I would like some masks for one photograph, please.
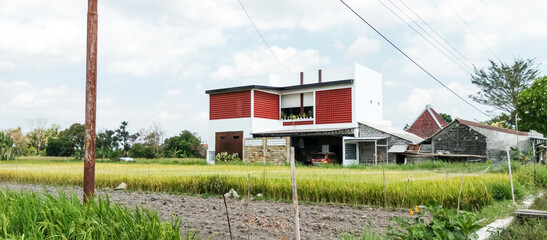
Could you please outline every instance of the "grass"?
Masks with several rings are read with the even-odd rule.
[[[504,231],[496,235],[491,239],[535,239],[540,240],[547,239],[547,219],[531,218],[516,218],[512,224]],[[543,210],[547,210],[547,197],[543,196],[536,199],[530,209]]]
[[[109,201],[108,196],[105,200],[101,198],[91,199],[84,205],[74,194],[68,196],[63,192],[58,192],[56,197],[49,193],[42,194],[38,193],[18,193],[6,190],[0,190],[0,239],[125,239],[181,239],[180,232],[180,219],[175,218],[170,222],[164,222],[160,220],[156,212],[137,207],[134,211]],[[188,235],[186,239],[192,239],[192,235]]]
[[[129,184],[129,190],[195,194],[220,194],[231,188],[243,193],[247,191],[247,174],[251,173],[251,194],[261,193],[268,199],[290,200],[292,198],[289,166],[239,165],[223,164],[219,165],[183,164],[168,164],[161,162],[137,162],[97,162],[96,167],[96,187],[101,188],[114,188],[121,182]],[[387,207],[400,207],[407,179],[411,174],[411,179],[405,199],[405,207],[424,204],[430,198],[444,203],[445,207],[456,208],[461,180],[461,176],[465,175],[461,206],[467,210],[476,210],[488,205],[497,200],[510,197],[509,179],[506,173],[475,173],[485,169],[486,165],[471,166],[471,170],[456,172],[446,163],[437,164],[427,163],[403,166],[386,165],[386,183]],[[310,202],[384,206],[382,172],[377,166],[369,168],[359,167],[352,168],[332,167],[317,167],[299,166],[297,170],[298,200]],[[0,162],[0,181],[10,181],[26,183],[57,185],[82,185],[83,162],[51,160],[25,160]],[[456,169],[465,168],[468,164],[456,164]],[[418,170],[418,166],[428,168],[427,170]],[[429,168],[437,169],[432,172]]]

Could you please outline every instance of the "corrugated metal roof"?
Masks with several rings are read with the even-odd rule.
[[[507,133],[517,135],[517,134],[523,136],[528,136],[528,132],[515,131],[515,130],[497,127],[480,123],[470,121],[457,118],[455,121],[457,121],[461,124],[468,125],[466,126],[471,126],[481,128],[495,131]]]
[[[388,151],[388,153],[401,153],[405,152],[408,148],[408,145],[404,144],[406,145],[393,145]]]
[[[378,130],[385,133],[395,136],[399,138],[407,140],[415,144],[416,144],[423,141],[424,139],[414,134],[388,126],[369,123],[359,123],[365,125]]]

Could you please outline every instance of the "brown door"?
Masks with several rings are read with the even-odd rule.
[[[243,131],[234,131],[230,132],[216,132],[215,139],[216,137],[215,150],[215,155],[222,152],[226,152],[230,154],[237,153],[240,159],[242,159],[243,136]]]

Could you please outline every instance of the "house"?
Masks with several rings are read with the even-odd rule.
[[[506,150],[508,146],[513,148],[517,147],[521,152],[525,152],[529,151],[532,136],[537,136],[537,132],[524,132],[492,126],[484,124],[461,119],[458,118],[444,128],[422,143],[419,151],[415,152],[420,156],[426,156],[444,159],[458,159],[462,160],[483,159],[489,159],[494,161],[498,161],[507,159],[507,154]]]
[[[425,109],[422,112],[406,130],[406,131],[426,139],[431,137],[437,132],[449,124],[429,105],[426,105]]]
[[[220,152],[237,153],[247,162],[274,162],[281,163],[288,160],[290,146],[295,148],[295,157],[298,161],[307,162],[314,153],[328,153],[340,163],[349,164],[370,161],[378,162],[379,151],[386,152],[386,161],[388,161],[388,150],[396,141],[389,142],[389,132],[377,130],[381,134],[371,135],[362,134],[367,123],[382,126],[389,125],[389,121],[383,120],[382,83],[381,74],[358,64],[349,67],[309,73],[301,73],[299,82],[292,78],[285,78],[277,76],[270,77],[270,85],[250,85],[216,89],[206,91],[210,98],[209,141],[208,161],[214,161],[214,156]],[[399,143],[405,145],[405,141]]]

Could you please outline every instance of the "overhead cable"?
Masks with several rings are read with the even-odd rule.
[[[495,54],[492,50],[478,35],[466,22],[450,4],[445,0],[446,5],[451,9],[460,20],[475,36],[495,57],[501,62],[500,58]]]
[[[380,3],[400,20],[413,30],[431,45],[455,64],[461,68],[462,70],[471,75],[472,69],[453,53],[449,50],[420,25],[416,22],[390,0],[390,3],[394,6],[401,12],[432,39],[446,51],[442,50],[429,39],[420,32],[415,28],[407,21],[405,20],[398,14],[380,0],[377,1]],[[452,57],[448,55],[445,51],[452,55]],[[459,63],[455,61],[458,59]]]
[[[354,10],[347,4],[342,0],[339,1],[343,4],[352,12],[366,24],[371,28],[386,41],[403,55],[424,72],[438,83],[460,99],[467,104],[479,112],[488,117],[491,117],[479,109],[468,101],[466,100],[446,85],[430,73],[425,69],[398,47],[391,41],[375,28],[367,21]]]
[[[297,73],[294,72],[289,69],[278,57],[273,51],[269,44],[267,42],[262,35],[250,16],[241,1],[242,0],[238,0],[240,5],[248,18],[250,22],[262,40],[262,42],[266,45],[268,49],[271,53],[276,59],[284,68],[286,71],[292,74],[296,75]]]

